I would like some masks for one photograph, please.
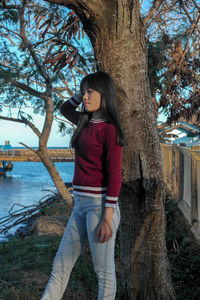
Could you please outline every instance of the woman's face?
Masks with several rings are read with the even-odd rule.
[[[101,94],[98,92],[90,88],[89,88],[84,91],[83,98],[84,105],[87,112],[94,112],[100,109],[101,105]]]

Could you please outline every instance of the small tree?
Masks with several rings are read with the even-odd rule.
[[[57,118],[59,107],[63,100],[67,98],[77,91],[78,78],[86,74],[90,69],[89,59],[87,66],[84,58],[77,51],[78,41],[75,47],[68,36],[68,41],[58,46],[66,49],[59,56],[64,62],[68,59],[69,67],[64,75],[61,65],[56,64],[55,55],[57,41],[65,26],[72,27],[76,27],[79,20],[74,14],[68,11],[49,6],[48,4],[43,3],[43,5],[37,1],[18,1],[9,1],[10,5],[1,5],[0,26],[1,43],[0,46],[1,57],[0,68],[0,75],[1,81],[0,90],[3,96],[0,104],[0,108],[9,107],[10,116],[5,116],[1,115],[0,119],[22,123],[28,125],[38,137],[39,141],[39,145],[37,150],[32,149],[26,145],[22,144],[38,155],[50,174],[62,198],[71,205],[71,198],[68,191],[47,151],[47,144],[53,122],[53,118]],[[26,113],[26,107],[32,107],[35,113],[39,113],[44,116],[44,124],[41,132],[32,121],[32,116]],[[59,119],[59,124],[61,131],[66,130],[65,122]],[[51,55],[50,64],[54,72],[46,66],[46,59]],[[18,109],[17,118],[12,115],[12,108]],[[49,19],[51,19],[51,26],[49,26]]]
[[[181,116],[188,120],[196,116],[197,123],[200,119],[200,96],[199,92],[200,84],[200,62],[199,49],[200,41],[199,37],[200,15],[200,7],[196,0],[188,1],[165,1],[154,14],[154,20],[150,19],[147,25],[147,32],[149,60],[148,62],[149,70],[150,84],[156,111],[160,109],[168,116],[168,121],[177,121]]]

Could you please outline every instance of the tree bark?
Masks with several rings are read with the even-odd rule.
[[[109,9],[105,20],[99,21],[100,30],[94,45],[96,56],[101,68],[112,74],[116,82],[122,121],[127,143],[123,156],[123,183],[121,191],[120,203],[122,215],[121,226],[121,256],[124,285],[126,289],[128,299],[147,300],[175,299],[170,275],[165,242],[164,188],[162,181],[161,155],[155,114],[150,92],[149,82],[147,74],[147,55],[144,34],[144,29],[140,15],[137,1],[132,1],[132,8],[129,1],[116,1],[115,14],[115,22],[108,22],[113,14]]]
[[[41,135],[39,139],[39,149],[37,152],[42,161],[49,173],[59,193],[63,200],[65,200],[69,206],[70,207],[72,207],[73,203],[72,202],[72,198],[65,185],[59,173],[56,168],[55,164],[49,156],[47,152],[47,144],[52,126],[53,122],[53,111],[52,90],[52,84],[51,80],[50,80],[46,82],[46,84],[47,92],[45,101],[46,111],[45,120]]]
[[[164,189],[162,177],[161,156],[156,120],[147,73],[147,54],[144,33],[144,26],[140,16],[139,1],[135,0],[112,0],[108,1],[98,0],[61,0],[48,0],[48,2],[59,3],[74,9],[81,19],[85,30],[90,38],[94,48],[96,57],[100,70],[106,71],[112,75],[116,82],[118,99],[126,142],[123,154],[123,183],[120,198],[120,203],[122,216],[121,223],[121,257],[124,283],[127,299],[136,300],[175,300],[167,257],[165,240]]]
[[[46,93],[45,104],[46,108],[44,125],[41,134],[39,138],[39,149],[37,152],[42,161],[50,175],[59,193],[63,200],[65,200],[69,207],[72,207],[73,203],[72,198],[65,185],[59,173],[58,172],[54,163],[48,154],[47,149],[47,145],[51,130],[53,122],[53,110],[52,89],[52,83],[50,79],[46,81]]]

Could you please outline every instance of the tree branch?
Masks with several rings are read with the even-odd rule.
[[[141,8],[144,1],[145,0],[141,0],[139,4],[140,4],[140,8]]]
[[[187,52],[188,46],[189,48],[190,39],[195,29],[196,25],[198,24],[199,19],[198,17],[197,24],[195,24],[193,22],[193,24],[190,29],[186,44],[183,54],[180,61],[178,65],[181,66],[182,63]]]
[[[87,74],[87,73],[79,68],[80,67],[74,66],[75,69],[84,76],[88,75]]]
[[[198,10],[200,11],[200,8],[195,0],[192,0]]]
[[[21,35],[16,32],[10,29],[9,29],[2,25],[0,25],[0,28],[2,28],[8,32],[13,33],[15,35],[15,39],[17,35],[19,38],[20,36]],[[1,34],[2,36],[2,33]]]
[[[47,96],[46,93],[42,93],[34,89],[23,83],[18,82],[18,81],[12,78],[6,78],[5,80],[11,83],[15,86],[23,90],[36,97],[46,100]]]
[[[75,129],[75,125],[66,119],[63,119],[56,116],[53,117],[59,122],[60,122],[60,121],[68,124],[72,127],[74,128],[72,129]]]
[[[38,155],[38,151],[33,149],[27,145],[21,142],[18,143],[20,144],[28,149],[34,153]]]
[[[24,43],[28,49],[37,67],[39,72],[44,79],[45,79],[46,85],[46,92],[45,97],[42,98],[45,100],[46,114],[44,125],[40,136],[39,143],[40,148],[46,147],[47,146],[47,142],[49,137],[52,125],[53,119],[53,111],[52,90],[52,81],[50,77],[48,75],[45,69],[45,68],[40,62],[35,51],[33,46],[28,39],[26,35],[25,23],[26,25],[24,14],[26,8],[27,2],[26,0],[23,1],[23,6],[20,10],[20,35]]]
[[[28,120],[22,116],[21,118],[24,122],[26,124],[31,128],[36,135],[40,138],[41,134],[40,132],[33,123]]]
[[[53,89],[52,90],[59,95],[59,97],[66,99],[70,98],[69,97],[69,96],[67,97],[63,96],[62,93],[63,92],[67,91],[70,95],[71,98],[73,95],[73,94],[69,87],[67,86],[65,87],[53,87]],[[38,81],[30,79],[30,83],[31,82],[38,85],[39,86],[43,88],[45,87],[45,85],[41,83],[38,82]],[[24,89],[22,90],[24,90],[30,93],[30,90],[28,90],[28,87],[29,89],[32,89],[31,88],[27,86],[25,85],[27,88],[26,90]],[[33,89],[32,90],[36,93],[40,93],[39,92]],[[41,93],[42,95],[46,95],[45,93]],[[24,84],[22,83],[21,83],[17,82],[22,85]],[[37,95],[35,95],[37,94],[33,95],[37,97]],[[38,95],[39,97],[39,94]]]
[[[194,23],[187,9],[183,3],[182,2],[181,6],[185,12],[191,24],[193,24]]]
[[[0,116],[0,119],[8,121],[11,121],[25,124],[29,126],[38,137],[42,136],[41,135],[40,131],[36,128],[34,124],[27,120],[26,118],[22,117],[21,118],[21,119],[14,118],[2,116]]]
[[[161,4],[162,2],[162,0],[155,0],[153,5],[148,14],[143,20],[144,25],[146,25],[150,20],[154,14]]]
[[[75,86],[75,90],[77,93],[77,85],[76,78],[74,74],[72,69],[70,69],[72,76],[74,80]]]
[[[32,45],[28,39],[26,35],[25,26],[24,12],[26,7],[26,2],[20,10],[20,35],[24,43],[27,47],[28,48],[33,59],[38,69],[38,70],[43,78],[44,78],[46,82],[50,82],[50,79],[46,72],[44,67],[41,65]]]
[[[18,44],[14,42],[10,36],[3,35],[5,36],[3,37],[6,37],[11,43],[12,44],[17,47],[20,46]],[[16,37],[15,36],[15,38],[16,38]]]
[[[56,4],[54,3],[69,7],[69,9],[71,5],[71,9],[73,6],[73,8],[78,6],[77,0],[64,0],[66,1],[60,0],[44,0],[47,2],[52,3]]]
[[[15,9],[19,10],[20,8],[20,6],[18,5],[8,5],[4,4],[6,5],[0,5],[0,9],[12,9],[10,10]]]

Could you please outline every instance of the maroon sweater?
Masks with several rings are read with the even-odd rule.
[[[115,126],[103,120],[99,120],[91,119],[87,126],[83,128],[77,140],[77,149],[75,149],[75,169],[73,181],[73,194],[75,195],[94,196],[92,197],[106,196],[106,201],[105,206],[110,207],[115,207],[117,202],[122,180],[121,173],[122,147],[117,144],[117,134]],[[67,101],[61,106],[60,111],[68,120],[77,125],[80,116],[80,112],[76,111],[76,108],[80,103],[79,97],[74,96],[69,100]]]

